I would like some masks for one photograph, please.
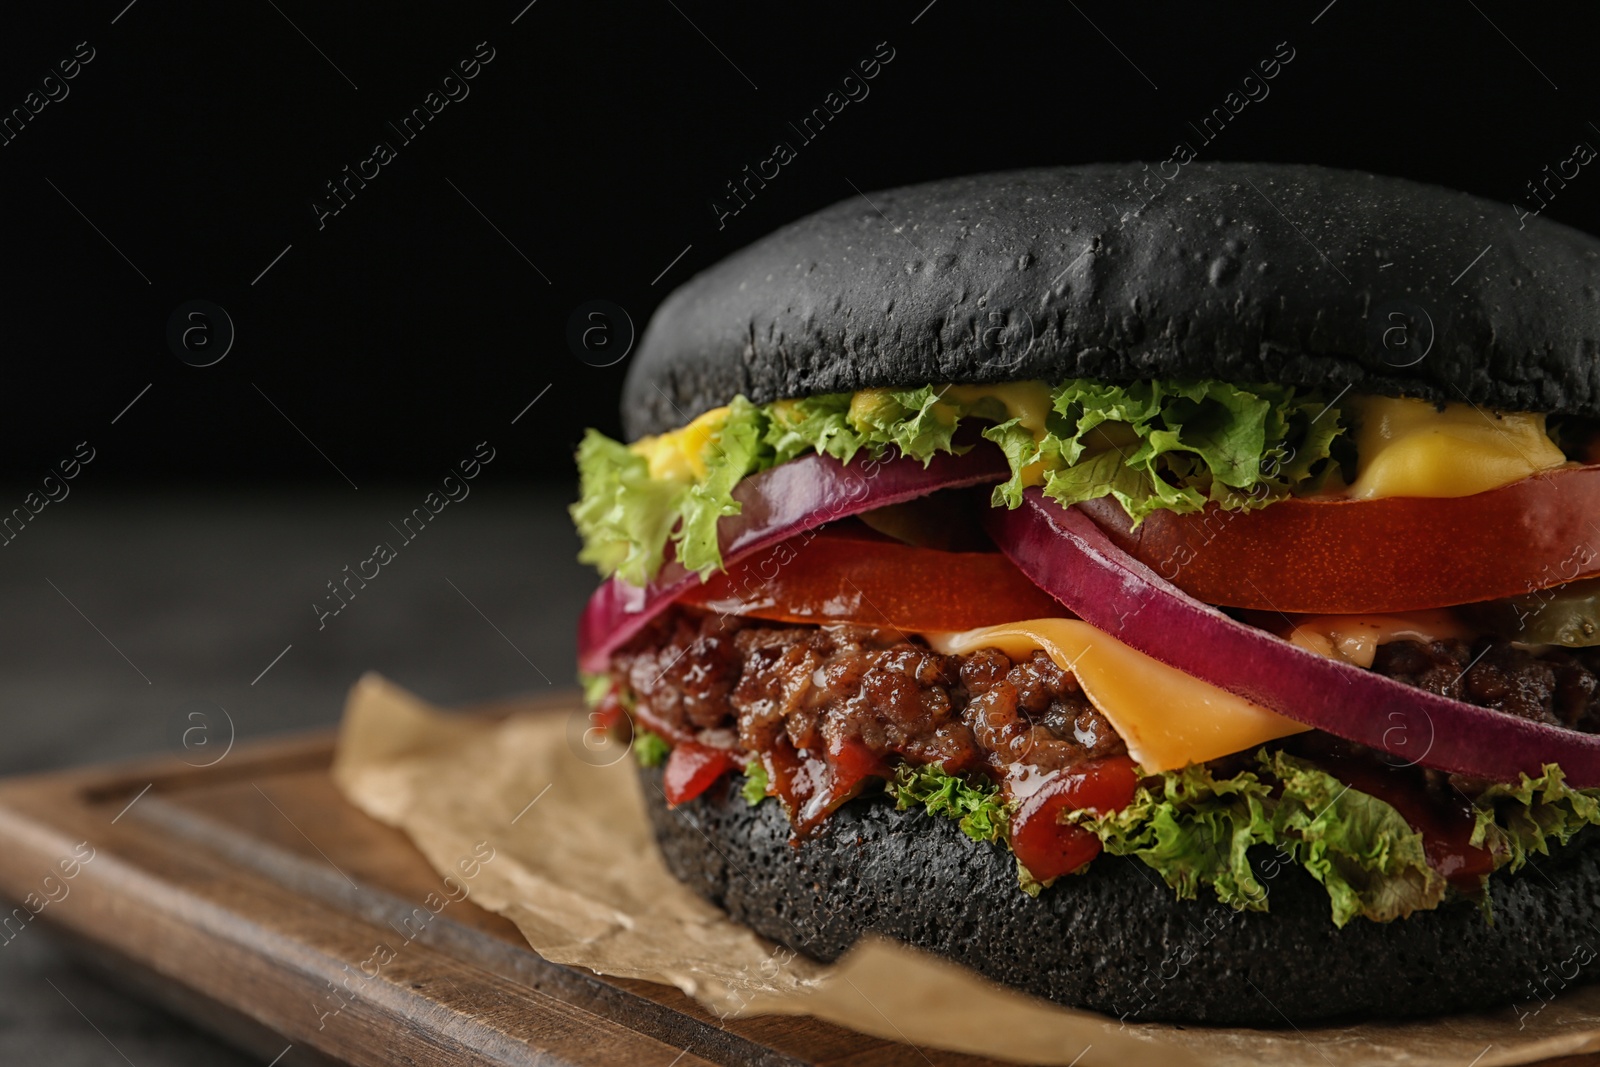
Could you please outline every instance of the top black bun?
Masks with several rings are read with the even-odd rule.
[[[1489,407],[1600,415],[1600,240],[1493,201],[1410,181],[1300,164],[1190,163],[1168,182],[1157,167],[1133,163],[1040,169],[964,177],[858,196],[786,226],[701,273],[666,298],[645,333],[625,387],[623,416],[629,436],[660,432],[741,393],[756,401],[872,387],[1044,378],[1217,378],[1476,402]]]

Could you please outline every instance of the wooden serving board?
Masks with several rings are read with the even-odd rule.
[[[765,1017],[720,1021],[671,986],[599,976],[547,962],[531,950],[511,922],[464,902],[438,912],[400,956],[367,981],[358,970],[377,944],[390,941],[439,883],[435,873],[401,833],[372,820],[343,801],[328,775],[335,738],[328,733],[239,747],[213,767],[198,769],[170,757],[0,781],[0,895],[8,904],[7,940],[29,924],[48,927],[97,971],[273,1064],[612,1065],[793,1064],[996,1067],[995,1061],[884,1041],[809,1018]],[[1600,1056],[1559,1062],[1600,1064]]]
[[[531,950],[511,922],[464,901],[438,912],[405,951],[369,982],[358,970],[378,943],[393,943],[405,920],[438,888],[438,877],[403,835],[347,805],[328,775],[335,739],[325,734],[237,747],[215,766],[199,770],[171,757],[0,781],[0,894],[12,919],[1,936],[9,940],[30,924],[49,928],[90,964],[121,984],[271,1062],[287,1064],[428,1065],[627,1064],[675,1067],[706,1064],[979,1065],[994,1062],[884,1041],[812,1019],[776,1017],[721,1021],[672,987],[602,976],[549,963]],[[551,703],[570,708],[570,694]]]

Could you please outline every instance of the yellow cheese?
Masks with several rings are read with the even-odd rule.
[[[1046,430],[1046,420],[1053,410],[1050,386],[1041,381],[1016,382],[980,385],[955,385],[946,387],[941,394],[943,399],[953,402],[971,410],[986,400],[996,401],[1004,410],[1006,418],[1017,418],[1021,426],[1033,434],[1036,440],[1042,437]]]
[[[856,391],[852,394],[845,421],[858,429],[899,419],[905,409],[890,393],[897,391],[886,388],[870,388]]]
[[[658,435],[641,438],[630,445],[630,449],[647,460],[651,477],[658,480],[691,481],[703,477],[707,470],[703,454],[711,438],[724,424],[729,412],[727,406],[708,410],[684,427]]]
[[[1339,659],[1363,668],[1372,667],[1378,646],[1392,641],[1411,640],[1426,642],[1449,638],[1468,638],[1476,635],[1450,612],[1442,609],[1398,614],[1334,615],[1313,616],[1299,621],[1287,637],[1291,643],[1328,658]]]
[[[1047,433],[1047,420],[1053,410],[1051,388],[1044,381],[1028,381],[982,385],[955,385],[945,387],[941,394],[945,400],[983,416],[992,416],[997,421],[1013,418],[1039,442]],[[1049,468],[1046,458],[1041,454],[1020,470],[1020,484],[1025,487],[1043,484],[1045,474]]]
[[[1357,499],[1404,496],[1417,497],[1462,497],[1486,491],[1564,464],[1565,456],[1548,436],[1543,413],[1490,413],[1468,403],[1449,403],[1440,411],[1433,403],[1419,399],[1357,397],[1345,402],[1360,424],[1355,436],[1359,469],[1348,495]]]
[[[1060,668],[1073,672],[1090,701],[1125,741],[1131,757],[1149,773],[1175,769],[1252,748],[1266,741],[1311,729],[1301,724],[1166,665],[1079,620],[1039,619],[954,633],[924,635],[932,647],[943,654],[958,654],[995,646],[1015,660],[1041,648]]]

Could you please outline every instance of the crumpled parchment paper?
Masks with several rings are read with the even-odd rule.
[[[1271,1031],[1123,1023],[1107,1016],[1065,1009],[991,984],[957,965],[884,940],[865,941],[835,966],[824,966],[776,947],[731,921],[674,880],[656,853],[630,757],[590,723],[575,694],[569,711],[515,713],[500,721],[449,715],[371,673],[350,691],[332,774],[347,799],[374,818],[402,829],[439,873],[469,883],[472,901],[513,921],[536,951],[553,962],[674,985],[719,1014],[808,1014],[879,1037],[1022,1062],[1065,1065],[1195,1064],[1304,1066],[1402,1064],[1418,1067],[1498,1067],[1600,1049],[1600,986],[1576,987],[1552,998],[1559,976],[1512,1007],[1478,1016]],[[1563,961],[1552,960],[1551,975],[1561,974]]]

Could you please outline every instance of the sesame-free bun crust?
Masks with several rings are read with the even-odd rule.
[[[1101,164],[976,175],[855,196],[777,230],[695,276],[665,299],[646,330],[624,386],[623,417],[630,437],[670,429],[740,393],[757,402],[870,387],[1082,377],[1122,381],[1154,377],[1279,383],[1341,391],[1472,401],[1484,407],[1600,415],[1600,240],[1466,192],[1310,164],[1164,163]]]

